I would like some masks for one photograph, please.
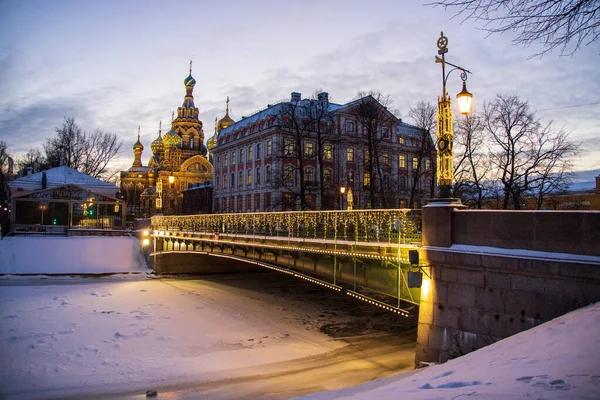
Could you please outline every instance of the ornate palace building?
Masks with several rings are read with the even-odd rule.
[[[152,155],[147,165],[142,164],[141,158],[144,147],[140,141],[140,133],[138,127],[138,141],[133,145],[134,159],[133,165],[126,171],[121,171],[121,192],[123,199],[127,202],[128,214],[138,217],[148,217],[158,213],[169,215],[182,213],[182,191],[187,189],[190,185],[212,181],[213,168],[207,157],[207,149],[204,144],[203,124],[198,118],[199,110],[194,104],[193,91],[196,82],[191,73],[191,61],[190,72],[184,83],[186,92],[182,106],[177,108],[177,116],[172,115],[171,127],[167,133],[162,134],[162,123],[160,124],[157,137],[151,144]]]
[[[228,108],[225,117],[217,123],[215,135],[208,142],[214,167],[213,188],[213,211],[219,213],[300,210],[362,209],[377,208],[406,208],[411,206],[419,208],[435,192],[434,169],[436,155],[432,140],[428,132],[403,122],[372,96],[367,96],[346,104],[329,103],[328,93],[320,93],[315,99],[301,99],[300,93],[293,92],[290,100],[275,104],[236,122],[229,117]],[[424,148],[429,149],[427,154],[422,153]]]

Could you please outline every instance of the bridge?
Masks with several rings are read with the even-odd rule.
[[[415,363],[440,362],[462,355],[596,301],[600,300],[600,211],[572,211],[568,212],[467,210],[460,204],[434,202],[421,210],[373,210],[160,216],[152,217],[153,262],[156,273],[227,272],[256,266],[274,269],[347,294],[405,317],[418,314],[418,333]]]
[[[225,272],[231,269],[239,270],[250,264],[268,268],[292,275],[349,295],[407,317],[418,312],[420,288],[409,284],[409,274],[420,269],[409,261],[409,250],[418,250],[421,240],[421,216],[418,210],[359,210],[353,211],[293,212],[180,216],[156,216],[152,218],[155,271],[160,273],[187,272]]]

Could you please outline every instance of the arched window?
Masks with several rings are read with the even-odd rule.
[[[190,149],[194,149],[194,137],[192,137],[194,136],[190,137]]]

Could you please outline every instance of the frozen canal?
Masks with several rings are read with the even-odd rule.
[[[199,277],[195,279],[146,279],[143,274],[128,276],[124,275],[100,278],[15,278],[0,280],[0,397],[8,399],[74,398],[142,398],[147,389],[157,390],[160,397],[221,399],[242,398],[261,398],[282,399],[355,385],[413,369],[416,322],[366,305],[349,297],[276,272],[265,271],[247,274]]]

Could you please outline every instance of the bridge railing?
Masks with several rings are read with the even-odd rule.
[[[207,214],[177,216],[152,216],[152,225],[154,230],[173,230],[212,233],[237,234],[299,238],[354,241],[359,242],[383,242],[407,244],[421,244],[421,211],[406,209],[388,209],[383,210],[306,211],[259,213]]]

